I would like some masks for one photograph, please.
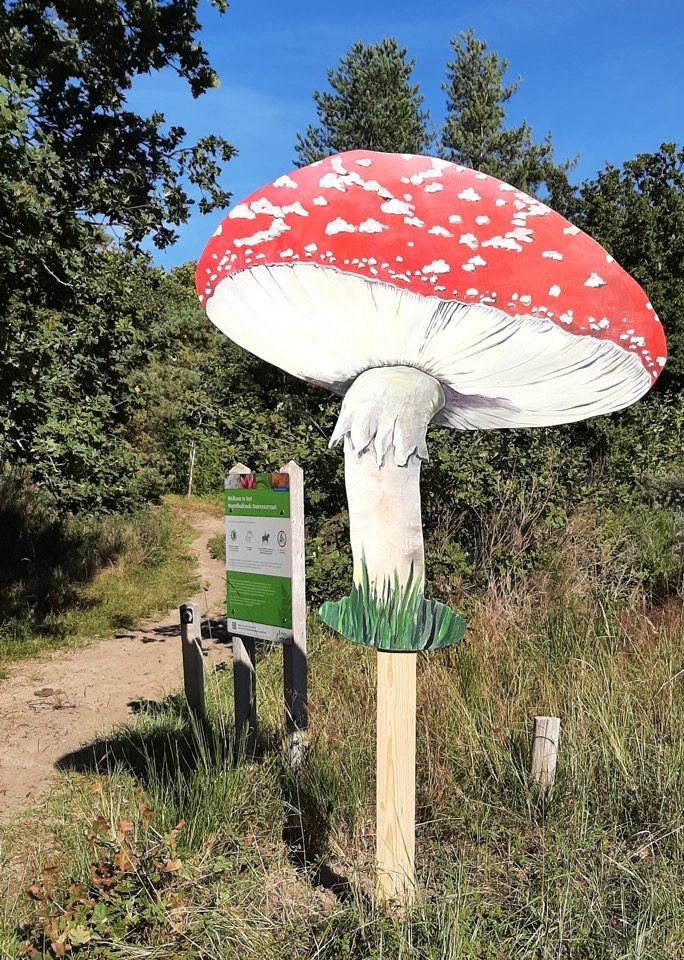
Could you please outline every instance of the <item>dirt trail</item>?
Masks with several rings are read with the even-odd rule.
[[[11,667],[9,679],[0,682],[0,819],[8,816],[45,792],[60,775],[55,765],[60,758],[131,717],[134,701],[159,699],[182,686],[182,669],[178,612],[175,608],[160,620],[146,625],[121,637],[98,641],[87,647],[70,652],[61,651],[42,659],[24,662]],[[185,518],[198,535],[189,549],[197,555],[201,589],[191,600],[197,602],[203,619],[219,615],[224,611],[225,574],[222,561],[212,559],[207,550],[207,540],[221,530],[221,519],[196,510]],[[205,670],[209,671],[215,663],[230,660],[230,646],[204,636]]]

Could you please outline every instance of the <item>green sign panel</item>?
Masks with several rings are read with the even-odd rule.
[[[225,501],[227,605],[228,629],[238,635],[282,642],[292,640],[292,568],[289,478],[286,473],[264,474],[230,474],[226,480]]]

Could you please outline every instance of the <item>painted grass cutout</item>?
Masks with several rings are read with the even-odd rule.
[[[456,644],[464,637],[465,621],[441,602],[424,598],[421,583],[414,582],[412,570],[405,586],[400,588],[396,575],[392,584],[388,579],[380,591],[371,586],[367,569],[364,562],[361,583],[353,585],[350,595],[336,602],[324,602],[319,611],[324,623],[350,641],[385,651],[408,652],[442,648]]]

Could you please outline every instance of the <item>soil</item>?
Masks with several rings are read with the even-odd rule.
[[[59,651],[41,659],[19,663],[10,668],[8,680],[0,681],[0,820],[7,817],[44,795],[61,775],[57,766],[59,759],[108,732],[115,725],[130,719],[141,702],[158,700],[182,687],[182,665],[178,608],[174,609],[160,620],[142,625],[139,629],[72,651]],[[192,598],[179,598],[179,604],[188,600],[198,603],[203,622],[205,672],[230,659],[230,648],[215,621],[225,609],[225,574],[223,562],[212,558],[207,549],[207,540],[221,531],[221,517],[195,510],[183,515],[197,535],[189,549],[197,556],[201,590]]]

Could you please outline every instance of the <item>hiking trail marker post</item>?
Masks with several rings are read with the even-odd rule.
[[[255,755],[257,740],[257,705],[256,688],[257,642],[282,643],[285,723],[291,766],[298,769],[303,756],[307,725],[306,609],[303,470],[292,460],[276,473],[255,473],[242,464],[235,465],[226,476],[225,502],[227,630],[232,639],[236,743],[243,746],[248,759]]]

